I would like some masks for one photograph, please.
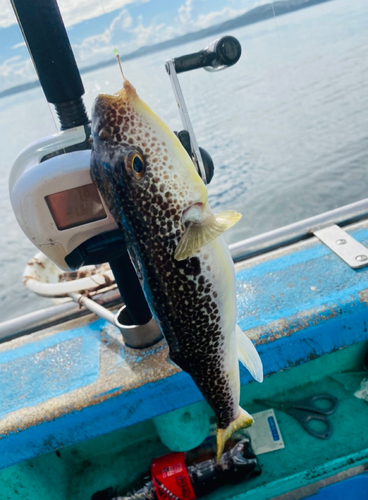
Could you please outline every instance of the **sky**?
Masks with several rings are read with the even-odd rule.
[[[112,58],[114,46],[117,47],[121,55],[130,53],[143,46],[157,43],[208,27],[238,16],[260,4],[267,3],[267,0],[58,0],[59,5],[79,67],[91,65]],[[36,75],[9,0],[0,0],[0,91],[36,79]]]

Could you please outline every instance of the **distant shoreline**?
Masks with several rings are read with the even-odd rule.
[[[262,5],[251,10],[242,15],[211,27],[192,33],[188,34],[150,46],[144,46],[129,54],[120,57],[121,61],[125,61],[137,58],[160,51],[166,48],[178,46],[187,43],[204,38],[211,35],[215,35],[244,26],[259,22],[278,16],[323,3],[332,0],[280,0],[270,4]],[[11,87],[0,92],[0,99],[6,97],[39,87],[40,84],[38,80]],[[114,57],[113,59],[81,68],[80,69],[81,74],[88,73],[117,63]]]

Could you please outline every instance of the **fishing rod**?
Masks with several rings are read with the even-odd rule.
[[[82,125],[88,127],[89,121],[82,97],[85,91],[59,9],[56,1],[48,0],[10,0],[34,65],[44,93],[48,102],[53,104],[60,120],[61,130],[65,130]]]

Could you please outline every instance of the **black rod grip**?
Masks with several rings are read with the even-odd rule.
[[[133,325],[143,325],[147,323],[151,320],[152,316],[133,265],[126,249],[124,249],[115,260],[109,260],[110,267],[114,275],[116,283],[118,287],[123,300],[125,304]]]
[[[35,65],[40,82],[48,102],[55,104],[78,100],[84,93],[84,88],[59,9],[58,5],[56,0],[11,0],[11,2],[30,53]]]

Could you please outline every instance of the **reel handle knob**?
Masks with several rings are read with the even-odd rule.
[[[186,55],[173,59],[176,73],[180,73],[189,71],[200,68],[204,68],[210,71],[220,70],[233,65],[239,60],[242,51],[240,42],[234,36],[226,36],[212,42],[208,47],[198,52]]]
[[[224,67],[228,67],[233,65],[237,63],[241,56],[242,50],[240,42],[236,38],[232,36],[225,36],[213,42],[205,49],[209,53],[214,53],[215,57],[212,62],[213,63],[204,69],[218,69]]]

